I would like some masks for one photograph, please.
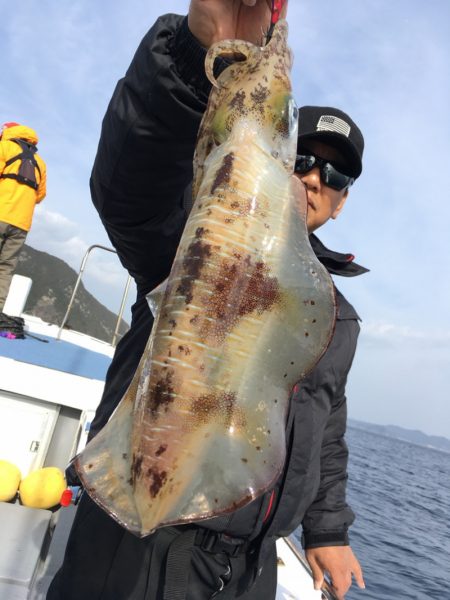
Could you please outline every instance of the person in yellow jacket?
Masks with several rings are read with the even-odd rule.
[[[17,123],[4,123],[0,136],[0,311],[2,311],[9,289],[12,277],[18,261],[19,255],[31,226],[34,209],[36,204],[42,201],[46,194],[46,165],[42,159],[37,153],[38,136],[33,129]]]

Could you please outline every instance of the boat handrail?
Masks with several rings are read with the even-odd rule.
[[[283,537],[285,542],[290,549],[306,571],[312,576],[312,571],[304,555],[290,538],[291,537]],[[327,581],[325,581],[321,589],[322,595],[322,600],[338,600]]]
[[[66,311],[57,334],[56,339],[59,340],[72,308],[76,294],[84,272],[86,264],[92,250],[99,249],[116,254],[118,253],[113,249],[99,244],[94,244],[89,247],[86,252],[81,263],[77,279]],[[119,336],[119,330],[131,281],[131,277],[129,274],[127,280],[125,287],[120,306],[117,320],[111,344],[114,347]]]

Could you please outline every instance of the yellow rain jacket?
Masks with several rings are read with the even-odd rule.
[[[0,220],[24,230],[30,231],[35,204],[41,202],[46,194],[46,166],[41,157],[36,153],[35,158],[40,170],[40,175],[36,168],[36,177],[38,184],[37,190],[14,179],[8,178],[0,178]],[[19,145],[11,140],[16,137],[36,145],[38,141],[37,133],[32,129],[22,125],[5,128],[0,141],[0,173],[18,173],[20,165],[20,159],[7,166],[4,165],[8,160],[21,153]]]

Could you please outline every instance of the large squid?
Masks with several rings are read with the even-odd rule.
[[[269,43],[262,47],[234,39],[214,45],[207,54],[206,71],[213,87],[199,133],[194,163],[193,205],[165,288],[156,291],[150,299],[155,316],[152,334],[130,387],[107,425],[74,461],[77,470],[89,495],[122,525],[141,537],[161,526],[198,521],[235,510],[269,489],[281,474],[286,452],[285,428],[289,399],[293,385],[313,367],[327,347],[334,327],[335,304],[332,280],[310,248],[306,226],[306,195],[300,184],[294,185],[293,173],[297,141],[297,112],[290,81],[291,53],[287,45],[287,23],[280,20]],[[215,79],[212,71],[216,56],[240,56]]]

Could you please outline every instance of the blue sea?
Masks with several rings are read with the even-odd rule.
[[[351,544],[363,567],[366,586],[366,590],[359,590],[354,584],[346,600],[450,600],[450,454],[353,428],[348,428],[347,439],[350,451],[348,498],[357,518],[351,529]]]

